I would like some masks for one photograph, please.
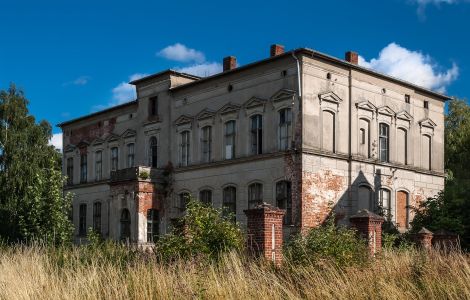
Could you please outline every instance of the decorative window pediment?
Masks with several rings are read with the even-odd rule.
[[[434,129],[437,125],[435,122],[428,118],[424,119],[420,121],[419,122],[420,127],[426,127]]]
[[[182,115],[176,119],[174,123],[176,124],[174,125],[181,125],[191,123],[193,120],[193,118],[189,116],[185,115]]]
[[[271,99],[274,102],[282,101],[283,100],[292,99],[295,95],[295,91],[288,89],[281,89],[272,96]]]
[[[96,146],[96,145],[100,145],[104,143],[104,140],[100,138],[96,138],[96,139],[92,141],[91,145]]]
[[[365,100],[356,103],[356,106],[358,109],[362,109],[367,110],[372,112],[376,112],[377,110],[376,106],[371,103],[370,101]]]
[[[77,148],[85,148],[89,146],[91,144],[87,141],[83,140],[84,141],[80,141],[77,145]]]
[[[337,95],[333,92],[329,91],[329,92],[320,93],[318,96],[320,101],[320,105],[323,101],[325,101],[338,104],[339,105],[342,101],[342,99]]]
[[[123,138],[134,137],[136,135],[136,131],[131,129],[127,129],[122,135]]]
[[[398,112],[396,115],[397,118],[400,119],[408,121],[411,121],[413,117],[408,112],[403,110],[403,111]]]
[[[388,106],[384,106],[377,108],[377,113],[379,114],[391,116],[395,116],[395,112]]]
[[[255,97],[251,97],[246,103],[245,101],[244,107],[247,109],[253,108],[261,106],[264,106],[267,101],[266,100]]]
[[[107,143],[108,142],[118,141],[120,138],[121,137],[113,133],[111,133],[106,139]]]
[[[197,114],[196,119],[198,120],[202,120],[206,119],[213,118],[215,114],[215,112],[210,110],[206,108]]]
[[[74,145],[70,144],[71,145],[67,145],[64,150],[66,153],[69,152],[73,152],[76,148]]]
[[[229,103],[225,105],[218,111],[221,115],[222,115],[230,113],[238,112],[240,108],[240,106],[235,104]]]

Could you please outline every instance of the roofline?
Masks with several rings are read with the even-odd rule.
[[[134,101],[124,103],[119,105],[115,106],[96,112],[79,117],[74,119],[57,124],[56,126],[61,128],[64,126],[69,125],[73,123],[103,114],[107,113],[111,111],[136,104],[137,104],[137,100],[132,100]]]
[[[198,80],[202,78],[201,77],[193,75],[186,73],[176,71],[172,69],[168,69],[142,78],[131,81],[129,84],[136,85],[141,83],[147,81],[151,80],[159,76],[167,74],[176,75],[187,78],[192,79]]]
[[[370,74],[401,84],[405,85],[419,91],[427,93],[442,99],[446,101],[452,98],[451,97],[428,89],[398,78],[375,71],[346,61],[320,52],[307,48],[298,48],[287,52],[242,66],[234,69],[219,73],[206,77],[200,78],[199,80],[180,85],[172,88],[169,90],[175,91],[196,85],[200,83],[212,80],[229,74],[233,74],[250,68],[256,66],[264,64],[269,62],[275,60],[295,54],[306,54],[326,60],[344,66]]]

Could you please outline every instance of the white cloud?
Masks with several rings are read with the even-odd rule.
[[[419,17],[423,20],[425,19],[425,10],[428,5],[434,5],[439,7],[440,5],[445,4],[456,4],[464,2],[470,2],[470,0],[411,0],[411,2],[417,4],[417,12]]]
[[[391,43],[380,51],[378,57],[367,61],[361,56],[359,58],[359,65],[369,68],[388,75],[402,79],[423,87],[441,92],[445,92],[447,86],[458,78],[459,71],[458,66],[454,63],[451,68],[444,70],[432,61],[431,57],[420,52],[409,50],[395,43]]]
[[[198,76],[205,77],[218,73],[222,71],[222,65],[218,63],[214,62],[205,62],[207,63],[203,63],[185,67],[181,68],[176,68],[177,71],[194,75]]]
[[[163,57],[167,59],[182,62],[192,62],[201,63],[205,61],[205,55],[201,52],[194,49],[189,48],[184,45],[180,43],[176,43],[166,47],[158,52],[157,51],[157,56]]]
[[[90,81],[91,77],[87,76],[80,76],[74,80],[70,81],[64,83],[63,86],[76,85],[80,86],[85,85]]]
[[[56,133],[58,134],[53,134],[49,142],[49,145],[51,145],[55,147],[57,149],[61,151],[62,151],[62,133]]]

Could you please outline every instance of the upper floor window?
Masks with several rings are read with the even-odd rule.
[[[85,204],[80,204],[79,209],[79,236],[86,236],[86,229],[87,231],[86,224],[87,205]]]
[[[135,156],[134,152],[135,144],[133,143],[129,143],[131,144],[127,144],[127,167],[129,168],[134,166],[134,160]]]
[[[283,219],[284,224],[288,225],[292,224],[292,199],[291,186],[291,182],[287,181],[281,181],[276,184],[276,201],[277,207],[281,208],[286,210],[286,212]]]
[[[397,162],[398,162],[405,165],[407,164],[407,153],[408,143],[407,138],[408,140],[407,134],[407,130],[403,128],[398,128],[397,133],[397,138],[396,142],[397,148]]]
[[[236,215],[236,188],[233,186],[228,186],[223,189],[223,205],[224,211],[227,215],[227,213],[231,214]]]
[[[210,126],[206,126],[201,129],[201,133],[202,161],[205,162],[209,162],[211,161],[212,151],[212,127]]]
[[[95,180],[97,180],[97,181],[102,179],[102,151],[97,151],[95,154]]]
[[[87,156],[86,154],[82,154],[80,158],[80,182],[83,183],[87,182]]]
[[[388,125],[384,123],[380,123],[379,126],[379,160],[382,162],[388,162],[389,160],[389,127]]]
[[[425,109],[429,109],[429,101],[426,101],[425,99],[424,103],[424,107]]]
[[[111,171],[115,171],[118,170],[118,149],[117,147],[113,147],[112,149],[111,147]]]
[[[208,189],[204,189],[206,190],[201,190],[199,194],[199,201],[207,205],[211,205],[212,203],[212,191]]]
[[[260,115],[256,115],[252,117],[251,118],[251,154],[261,154],[262,152],[262,142],[263,138],[262,129],[262,116]]]
[[[232,120],[225,123],[225,158],[227,159],[231,159],[235,157],[235,145],[236,131],[235,127],[236,123]]]
[[[152,116],[158,116],[159,111],[158,110],[158,97],[156,96],[149,98],[149,115]]]
[[[369,148],[370,141],[369,143],[370,137],[370,122],[366,119],[361,118],[360,120],[359,118],[359,138],[358,151],[361,156],[368,158],[370,157],[370,146]]]
[[[152,243],[157,241],[159,234],[159,223],[158,210],[154,209],[150,209],[148,210],[147,211],[147,242]]]
[[[432,154],[432,149],[431,136],[427,135],[422,135],[421,138],[422,142],[421,147],[421,155],[422,167],[427,170],[431,170]]]
[[[93,230],[96,232],[101,234],[101,214],[102,216],[101,207],[101,202],[95,202],[93,205]]]
[[[248,188],[248,207],[249,209],[253,208],[262,203],[263,199],[263,195],[262,190],[263,187],[261,183],[252,183]]]
[[[158,148],[157,139],[156,137],[152,137],[150,138],[149,147],[149,164],[150,166],[155,168],[157,167],[158,155]]]
[[[190,133],[189,131],[185,131],[181,133],[180,155],[180,162],[181,166],[187,166],[189,165],[190,145]]]
[[[66,165],[67,173],[67,184],[71,185],[72,184],[73,184],[73,173],[74,166],[73,157],[71,157],[67,159],[67,167]]]
[[[292,113],[290,108],[285,108],[279,111],[279,150],[285,150],[289,149],[291,142],[292,138],[291,134],[292,128]]]
[[[333,152],[335,152],[335,117],[335,113],[332,112],[328,110],[323,110],[322,113],[322,149],[326,151]]]

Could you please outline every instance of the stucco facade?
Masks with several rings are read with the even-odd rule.
[[[243,227],[246,223],[245,209],[261,201],[286,209],[284,230],[285,234],[319,225],[332,210],[347,223],[347,217],[364,208],[382,211],[404,232],[413,216],[411,208],[441,190],[444,184],[444,106],[445,96],[357,66],[354,53],[347,54],[348,61],[331,57],[309,49],[297,49],[286,53],[278,46],[271,49],[271,58],[237,68],[234,56],[225,59],[224,72],[205,78],[201,78],[169,70],[132,82],[136,87],[138,98],[132,102],[60,124],[64,134],[63,172],[72,179],[64,190],[74,193],[73,216],[77,240],[85,238],[86,228],[94,227],[106,237],[118,240],[124,238],[140,243],[151,242],[153,235],[164,234],[170,229],[173,219],[183,214],[185,192],[217,207],[228,206]]]

